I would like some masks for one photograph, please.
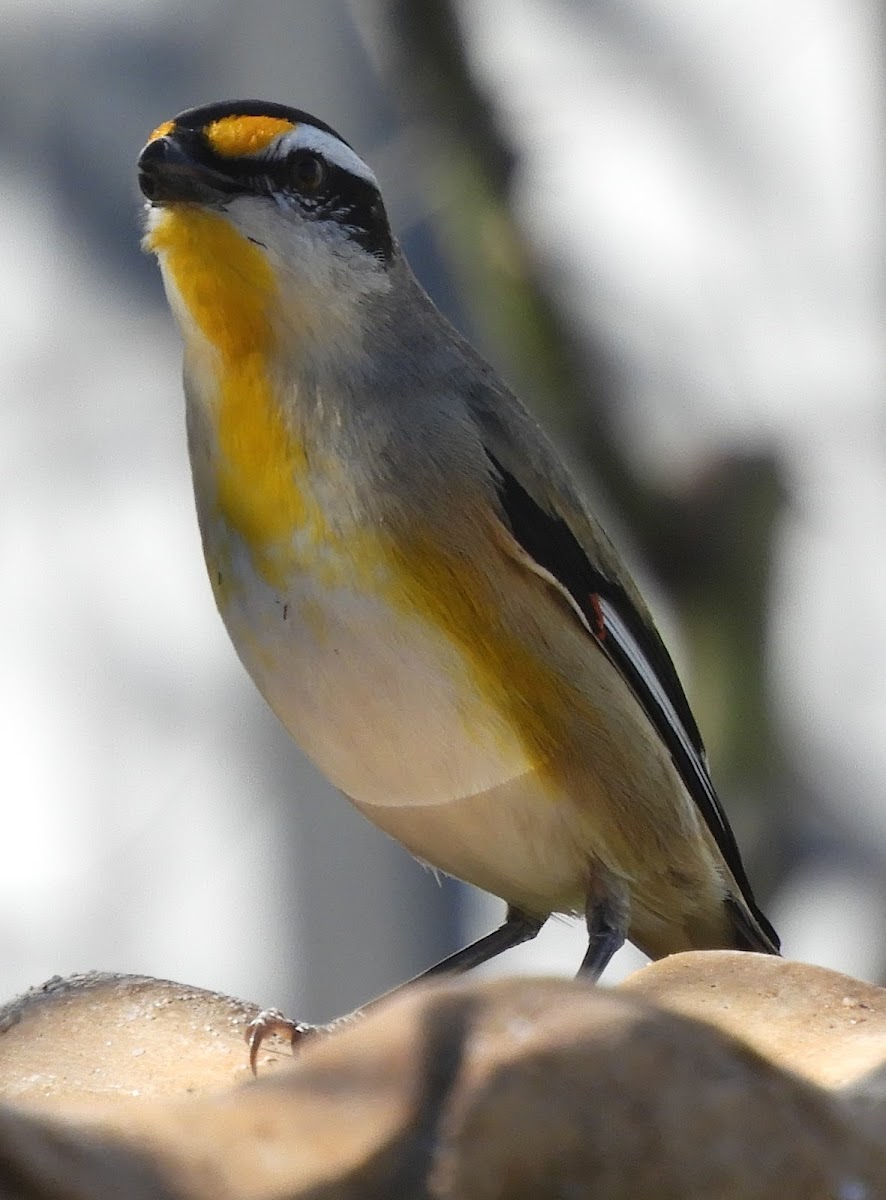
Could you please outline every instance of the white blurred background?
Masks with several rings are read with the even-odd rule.
[[[228,644],[204,577],[184,442],[178,342],[154,265],[141,254],[134,162],[147,131],[185,106],[253,95],[302,107],[332,123],[379,171],[394,221],[421,279],[458,324],[482,340],[459,249],[459,188],[446,186],[433,125],[447,113],[414,114],[416,88],[435,76],[434,54],[411,64],[419,82],[401,86],[397,65],[406,50],[396,2],[192,0],[186,7],[163,0],[2,0],[0,55],[0,378],[0,572],[0,982],[7,997],[54,974],[92,968],[148,973],[231,992],[307,1019],[326,1019],[398,982],[499,921],[502,905],[426,872],[349,809],[301,757],[259,699]],[[605,363],[619,400],[614,420],[624,461],[668,496],[687,495],[732,455],[776,462],[782,490],[762,587],[767,605],[758,655],[766,681],[766,732],[740,725],[738,739],[765,746],[765,774],[726,768],[725,800],[788,954],[881,981],[886,960],[883,923],[886,804],[886,430],[883,412],[882,28],[879,5],[822,0],[761,0],[703,5],[686,0],[462,0],[455,5],[472,73],[512,154],[512,212],[573,344]],[[716,768],[724,697],[742,688],[742,665],[699,654],[692,611],[640,554],[637,563],[694,697]],[[582,954],[581,929],[553,921],[537,941],[501,959],[494,969],[573,972]],[[530,396],[553,430],[570,440],[561,412]],[[643,961],[628,949],[613,963],[612,979]],[[609,495],[616,535],[634,538]],[[485,347],[508,370],[502,345]]]

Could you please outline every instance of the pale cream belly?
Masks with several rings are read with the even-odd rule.
[[[325,588],[312,579],[290,584],[284,597],[254,578],[230,595],[221,611],[239,655],[271,707],[304,751],[368,818],[426,862],[532,913],[581,910],[590,866],[580,831],[569,828],[576,811],[539,773],[504,718],[483,700],[456,649],[418,619],[394,612],[384,601],[343,588]]]
[[[656,954],[686,946],[680,927],[723,893],[715,862],[685,820],[687,799],[651,728],[623,683],[613,697],[626,728],[580,725],[578,760],[566,738],[555,776],[532,756],[506,717],[490,703],[458,649],[435,626],[390,606],[384,597],[324,583],[320,572],[291,577],[284,592],[271,587],[253,573],[247,554],[230,553],[225,556],[226,577],[216,592],[221,612],[238,653],[264,696],[295,740],[325,774],[373,822],[426,862],[536,915],[581,910],[599,868],[624,880],[633,895],[632,939]],[[574,660],[590,673],[586,686],[612,686],[614,673],[603,656],[585,656],[579,642]],[[617,756],[630,744],[642,769],[627,790]],[[567,640],[573,627],[557,623],[558,632]]]
[[[398,807],[356,804],[368,819],[406,846],[415,856],[456,877],[474,884],[525,912],[543,917],[552,912],[583,912],[594,863],[574,806],[553,791],[552,786],[536,772],[529,772],[486,792],[434,806]]]
[[[434,805],[486,791],[534,767],[507,721],[479,696],[468,666],[443,635],[417,617],[395,611],[383,599],[343,587],[326,587],[313,577],[295,578],[281,594],[253,576],[227,591],[219,606],[234,645],[261,692],[293,737],[330,780],[357,803],[380,806]]]

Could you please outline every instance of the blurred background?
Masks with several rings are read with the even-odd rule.
[[[533,407],[581,474],[648,594],[691,696],[756,890],[791,955],[882,982],[886,970],[886,444],[884,385],[882,11],[871,1],[761,0],[703,5],[690,0],[206,0],[3,0],[0,51],[0,379],[0,981],[4,997],[55,974],[94,968],[147,973],[231,992],[306,1019],[328,1019],[405,978],[500,921],[502,904],[424,871],[349,808],[303,759],[262,703],[229,646],[204,576],[184,441],[179,345],[154,263],[142,255],[134,160],[149,130],[185,106],[251,95],[305,108],[333,124],[377,168],[396,230],[427,289]],[[552,920],[539,938],[489,969],[572,973],[583,955],[581,928]],[[606,975],[614,980],[643,961],[626,948]]]

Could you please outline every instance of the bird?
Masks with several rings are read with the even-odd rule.
[[[265,100],[215,102],[187,110],[153,130],[137,161],[145,212],[144,248],[155,256],[183,343],[187,438],[203,553],[215,601],[238,656],[272,710],[304,752],[365,817],[428,865],[497,896],[507,905],[503,924],[423,973],[466,971],[535,936],[554,913],[583,917],[589,941],[578,974],[595,981],[626,939],[654,960],[683,950],[730,948],[778,955],[779,937],[755,900],[733,833],[714,787],[703,741],[669,653],[639,590],[552,442],[498,374],[438,310],[414,276],[393,233],[374,171],[330,125],[300,110]]]

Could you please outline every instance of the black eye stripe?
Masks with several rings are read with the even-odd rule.
[[[386,262],[393,255],[393,242],[383,201],[377,187],[369,181],[325,160],[327,171],[327,178],[323,186],[313,199],[317,203],[313,213],[317,219],[334,219],[343,227],[351,238],[366,250]]]
[[[232,194],[281,195],[290,196],[315,220],[331,219],[336,221],[357,244],[383,261],[389,260],[393,253],[393,242],[382,197],[374,184],[329,161],[318,151],[310,152],[325,165],[326,177],[318,191],[304,194],[300,191],[293,170],[294,156],[305,152],[298,149],[286,157],[250,158],[224,158],[213,153],[203,138],[200,158],[226,181]]]

